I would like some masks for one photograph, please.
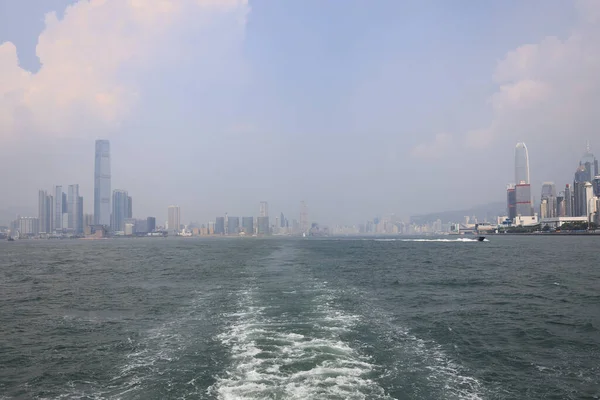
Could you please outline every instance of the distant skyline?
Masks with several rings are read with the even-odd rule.
[[[164,222],[168,205],[179,204],[182,221],[212,222],[217,215],[258,215],[260,201],[268,201],[271,213],[300,218],[300,201],[307,201],[311,221],[349,223],[393,213],[401,216],[455,209],[504,200],[506,183],[514,180],[514,143],[527,142],[534,197],[544,181],[569,182],[588,141],[600,153],[600,74],[600,2],[551,0],[480,2],[317,1],[215,0],[146,1],[0,0],[0,182],[4,189],[0,198],[0,210],[21,206],[36,215],[39,188],[50,192],[55,185],[78,184],[85,213],[94,214],[94,144],[97,139],[111,140],[111,187],[126,189],[135,202],[135,217],[155,216]]]

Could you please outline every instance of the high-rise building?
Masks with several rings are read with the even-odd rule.
[[[559,192],[559,193],[556,199],[557,199],[557,216],[560,217],[565,217],[566,215],[566,210],[565,197],[564,192]]]
[[[112,201],[111,230],[115,232],[123,232],[125,229],[125,221],[128,217],[129,213],[128,209],[129,207],[129,199],[128,192],[124,190],[115,189],[113,190]]]
[[[216,219],[214,229],[214,234],[217,235],[224,235],[225,233],[225,218],[223,217],[216,217]]]
[[[280,228],[285,228],[286,226],[285,217],[282,211],[280,215],[280,221],[279,219],[280,224]]]
[[[267,217],[269,216],[268,209],[268,204],[266,201],[262,201],[261,203],[260,201],[260,212],[259,216],[262,217]]]
[[[308,209],[305,201],[301,201],[300,208],[300,220],[299,218],[301,234],[302,233],[308,233],[309,229],[310,229],[308,215]]]
[[[565,215],[566,217],[570,217],[574,215],[573,212],[573,199],[572,188],[570,184],[566,184],[564,193],[565,211]]]
[[[268,216],[262,216],[257,218],[257,233],[260,235],[269,235],[270,233],[269,218]]]
[[[507,213],[508,217],[512,222],[517,215],[516,210],[516,190],[514,185],[508,185],[507,190]]]
[[[585,182],[584,186],[585,206],[585,212],[584,216],[591,218],[591,214],[595,212],[595,200],[593,193],[593,187],[591,183],[589,182]]]
[[[154,232],[156,229],[156,218],[154,217],[147,217],[146,222],[147,220],[147,228],[148,232]]]
[[[96,140],[95,145],[95,160],[94,183],[94,221],[96,225],[100,225],[109,226],[111,222],[111,179],[110,156],[110,145],[108,140]]]
[[[33,236],[39,234],[39,219],[34,217],[18,217],[15,226],[16,230],[18,230],[20,236]]]
[[[132,207],[132,198],[130,195],[128,198],[127,219],[128,218],[133,218]]]
[[[594,196],[599,197],[600,197],[600,176],[595,176],[593,182],[592,180],[592,184],[594,192]]]
[[[239,217],[228,217],[227,226],[227,231],[228,235],[238,235],[239,233]]]
[[[592,182],[595,176],[598,175],[598,161],[595,157],[591,150],[589,142],[587,142],[585,151],[579,163],[580,167],[584,167],[581,170],[580,177],[582,182]]]
[[[252,217],[242,217],[242,228],[243,232],[247,235],[253,235],[254,233],[254,218]]]
[[[541,197],[541,201],[545,208],[543,212],[540,209],[540,218],[544,218],[542,214],[547,218],[553,218],[557,216],[556,195],[556,188],[554,182],[544,182],[542,186]]]
[[[80,233],[79,229],[82,227],[82,221],[80,220],[80,216],[82,219],[82,213],[80,213],[78,205],[80,205],[79,186],[78,184],[68,186],[67,208],[68,218],[68,224],[67,228],[71,230],[76,233]]]
[[[168,207],[168,218],[167,222],[168,226],[168,231],[170,232],[179,233],[180,229],[181,221],[180,211],[180,207],[176,205],[172,205]]]
[[[529,184],[519,184],[515,186],[516,204],[516,212],[517,216],[533,216],[533,210],[531,198],[531,188]]]
[[[520,142],[516,144],[515,153],[515,185],[526,184],[530,184],[529,160],[528,155],[528,151],[526,146],[524,142]]]
[[[39,229],[39,233],[48,234],[53,233],[54,218],[53,209],[54,211],[53,195],[48,195],[47,191],[39,190],[38,203],[38,213]]]
[[[62,190],[62,186],[55,186],[54,191],[54,202],[55,200],[54,209],[54,231],[62,231],[64,227],[63,226],[63,210],[64,206],[63,202],[64,198],[64,194]]]

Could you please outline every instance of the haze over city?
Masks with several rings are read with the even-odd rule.
[[[596,153],[600,153],[597,129],[600,122],[600,1],[457,2],[335,1],[331,2],[205,1],[20,1],[0,0],[0,156],[2,160],[0,210],[15,207],[37,211],[37,190],[79,183],[86,213],[93,213],[94,140],[111,140],[112,188],[125,189],[135,199],[134,214],[165,219],[168,204],[180,204],[184,221],[209,221],[217,215],[256,215],[259,202],[267,200],[272,211],[298,214],[300,200],[307,200],[313,221],[351,223],[389,213],[404,215],[461,208],[506,199],[506,183],[514,180],[514,143],[527,142],[534,196],[543,181],[570,182],[588,139]]]

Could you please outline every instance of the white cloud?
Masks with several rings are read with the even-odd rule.
[[[445,133],[440,133],[436,135],[431,143],[423,143],[418,145],[412,149],[411,154],[413,157],[425,160],[429,160],[442,158],[448,154],[453,149],[454,143],[452,135]]]
[[[475,128],[461,136],[461,140],[468,149],[491,149],[500,139],[533,141],[551,138],[556,147],[575,141],[583,144],[600,125],[600,73],[600,0],[583,0],[576,3],[580,18],[566,39],[549,36],[534,44],[525,44],[507,53],[498,63],[492,76],[497,85],[496,90],[488,100],[492,113],[492,118],[487,126]],[[414,151],[418,152],[423,148],[421,144]]]
[[[30,73],[19,66],[15,46],[9,42],[0,44],[0,140],[18,137],[23,131],[58,136],[68,136],[92,126],[104,128],[114,127],[131,112],[140,94],[135,80],[122,78],[123,69],[142,72],[156,63],[165,62],[163,55],[176,46],[169,35],[182,34],[180,22],[185,19],[194,19],[193,33],[198,57],[218,58],[220,38],[228,37],[228,30],[242,34],[248,9],[247,0],[91,0],[79,2],[67,8],[61,20],[53,13],[46,15],[46,27],[40,35],[36,51],[42,65],[38,73]],[[166,62],[176,65],[177,61],[170,58]],[[221,15],[231,16],[224,23]]]

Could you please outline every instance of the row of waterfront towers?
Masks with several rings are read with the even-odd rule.
[[[584,154],[575,172],[573,184],[566,184],[564,191],[557,192],[555,184],[551,182],[544,182],[541,191],[539,218],[574,217],[588,217],[597,211],[595,203],[600,195],[600,181],[598,161],[591,152],[588,143]],[[528,150],[525,144],[521,142],[516,144],[515,153],[515,183],[507,186],[507,199],[508,217],[512,222],[517,217],[531,217],[535,215],[533,206],[530,179]]]
[[[94,217],[83,214],[83,198],[79,193],[79,184],[69,185],[67,193],[63,192],[63,186],[55,186],[51,193],[44,190],[39,190],[37,227],[30,229],[38,234],[62,233],[66,232],[78,235],[83,234],[85,226],[98,225],[109,228],[113,231],[124,231],[127,220],[132,219],[132,199],[125,190],[111,190],[110,145],[109,140],[95,140],[94,195]]]

